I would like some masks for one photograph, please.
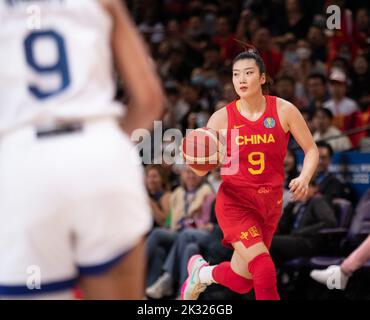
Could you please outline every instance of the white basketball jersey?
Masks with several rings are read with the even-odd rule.
[[[0,129],[11,128],[27,121],[32,121],[45,114],[52,117],[87,117],[99,114],[119,113],[123,107],[113,102],[115,87],[113,69],[113,62],[111,50],[111,34],[112,22],[109,15],[97,0],[0,0]]]

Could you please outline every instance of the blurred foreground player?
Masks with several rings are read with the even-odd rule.
[[[141,299],[143,295],[144,254],[142,237],[150,228],[152,223],[140,166],[133,161],[131,143],[128,136],[136,127],[149,128],[162,111],[162,92],[143,43],[120,0],[77,0],[21,1],[0,1],[0,150],[0,214],[2,222],[0,226],[0,298],[63,298],[73,298],[72,289],[78,282],[85,299]],[[119,122],[123,115],[123,106],[114,102],[115,86],[112,69],[114,62],[119,75],[123,80],[130,98],[122,124],[126,133],[121,130]],[[29,12],[41,12],[41,29],[32,29]]]
[[[279,300],[279,295],[276,286],[276,269],[269,253],[271,241],[281,215],[284,177],[283,165],[290,132],[306,154],[300,176],[291,181],[289,186],[295,200],[303,199],[307,192],[309,183],[318,163],[318,151],[311,134],[302,116],[294,105],[280,98],[263,94],[262,87],[266,81],[265,66],[261,57],[255,49],[249,48],[234,59],[232,78],[235,90],[240,98],[214,113],[208,122],[207,127],[222,132],[226,130],[227,152],[228,158],[224,166],[238,164],[236,172],[221,171],[223,181],[218,192],[216,202],[216,217],[224,235],[223,244],[235,250],[231,262],[227,261],[212,267],[199,255],[193,256],[188,263],[189,276],[182,288],[182,299],[195,300],[211,283],[218,283],[237,293],[244,294],[254,288],[256,300]],[[200,175],[205,175],[207,171],[195,171]]]

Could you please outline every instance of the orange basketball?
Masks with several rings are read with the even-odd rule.
[[[219,164],[219,154],[218,149],[219,145],[218,132],[210,128],[203,127],[195,130],[186,135],[182,143],[182,151],[184,159],[186,164],[192,168],[198,170],[207,171],[215,169]]]

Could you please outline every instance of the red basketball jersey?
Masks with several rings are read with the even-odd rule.
[[[222,180],[228,185],[234,185],[238,187],[251,187],[263,192],[265,188],[272,189],[270,188],[282,187],[284,179],[283,161],[285,157],[290,134],[284,132],[278,117],[276,104],[277,98],[274,96],[265,96],[266,102],[266,109],[262,116],[256,121],[250,121],[239,112],[239,100],[235,100],[226,106],[228,117],[227,144],[227,154],[229,157],[225,167],[236,166],[237,169],[231,174],[225,174],[226,172],[222,172]]]

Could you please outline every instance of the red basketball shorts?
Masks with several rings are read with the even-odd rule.
[[[232,248],[231,244],[240,241],[244,244],[247,248],[261,241],[269,248],[280,218],[282,213],[282,188],[258,187],[254,188],[250,187],[240,187],[236,188],[235,186],[222,183],[218,192],[216,200],[216,214],[219,225],[223,232],[224,237],[221,243],[227,247]]]

